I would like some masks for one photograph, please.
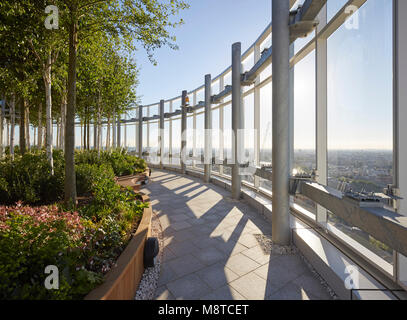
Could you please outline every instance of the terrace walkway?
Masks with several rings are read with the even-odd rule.
[[[163,229],[164,245],[163,260],[158,288],[156,294],[156,299],[208,299],[212,300],[275,299],[330,299],[330,296],[299,255],[271,255],[265,252],[259,241],[261,235],[271,235],[271,226],[266,220],[245,202],[232,200],[228,191],[212,184],[205,184],[199,179],[158,170],[153,170],[151,181],[144,190],[151,198],[153,209],[157,211]]]

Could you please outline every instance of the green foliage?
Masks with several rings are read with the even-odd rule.
[[[23,155],[16,154],[14,162],[9,156],[0,161],[0,204],[13,204],[19,201],[28,204],[49,204],[60,200],[63,195],[64,167],[63,155],[61,151],[54,151],[54,175],[51,175],[51,169],[44,152],[39,151],[35,153],[27,153]]]
[[[50,166],[47,159],[45,150],[32,149],[32,151],[21,156],[17,148],[14,162],[8,154],[5,159],[0,160],[0,204],[10,205],[20,201],[26,204],[34,205],[55,203],[59,201],[63,198],[64,174],[64,157],[62,151],[58,150],[54,150],[54,175],[50,174]],[[144,160],[134,156],[129,155],[125,150],[117,150],[112,152],[102,152],[99,158],[97,151],[93,151],[77,152],[75,156],[77,165],[76,171],[77,191],[79,196],[91,195],[95,190],[92,187],[96,180],[101,181],[107,181],[112,185],[115,176],[129,175],[144,172],[146,168],[146,164]],[[112,199],[107,190],[105,194],[106,199]]]
[[[84,227],[82,220],[77,213],[60,212],[56,207],[40,207],[34,208],[18,205],[14,207],[0,207],[0,245],[2,249],[0,253],[0,259],[2,263],[0,267],[0,299],[58,299],[77,298],[102,281],[102,277],[92,271],[84,269],[76,270],[76,266],[81,263],[83,254],[77,249],[89,246],[89,234],[92,230]],[[59,278],[60,285],[59,290],[47,290],[44,285],[45,275],[44,270],[47,265],[56,265],[60,271]]]
[[[131,175],[144,172],[147,167],[146,162],[142,159],[135,156],[129,155],[125,149],[117,149],[110,152],[108,151],[101,152],[99,158],[97,151],[91,150],[93,151],[77,152],[75,158],[76,164],[95,164],[100,165],[105,164],[109,164],[112,168],[116,176],[120,176]]]
[[[15,207],[0,207],[0,262],[0,299],[80,299],[101,282],[105,273],[109,271],[129,241],[132,232],[137,225],[147,204],[137,201],[135,193],[130,189],[121,188],[115,181],[115,173],[110,163],[114,163],[128,158],[133,170],[141,170],[143,166],[134,168],[139,159],[133,159],[124,152],[115,152],[113,157],[107,155],[99,159],[96,152],[77,153],[77,187],[81,195],[89,197],[87,203],[79,206],[76,213],[67,212],[61,207],[23,207],[20,203]],[[42,150],[36,153],[17,156],[15,162],[8,159],[1,163],[3,170],[0,179],[1,191],[7,198],[11,187],[13,198],[21,197],[27,202],[39,202],[45,197],[39,191],[34,193],[35,186],[42,188],[55,188],[47,193],[63,194],[63,180],[49,175],[46,156]],[[46,290],[44,286],[44,268],[48,265],[56,265],[59,270],[60,290]],[[56,173],[63,170],[59,164],[64,162],[62,153],[55,152],[55,165]],[[10,182],[17,177],[21,180],[10,185],[5,171],[14,172]],[[18,194],[15,189],[25,185],[25,189]],[[41,181],[40,171],[45,172]]]

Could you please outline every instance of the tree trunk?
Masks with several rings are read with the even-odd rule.
[[[60,119],[57,118],[56,125],[56,149],[59,149],[60,147]]]
[[[84,124],[84,133],[83,140],[84,150],[87,150],[87,133],[88,135],[87,126],[87,120],[85,117]]]
[[[98,136],[97,128],[98,130],[97,125],[97,119],[96,117],[92,120],[94,121],[93,128],[93,144],[94,150],[97,150],[98,149],[97,142],[97,134]]]
[[[19,107],[20,113],[19,132],[19,142],[20,154],[23,155],[26,153],[26,122],[25,99],[21,98],[19,100],[20,109]]]
[[[65,128],[66,108],[66,99],[64,95],[63,95],[62,99],[61,108],[61,113],[60,132],[60,147],[63,151],[64,148],[64,144]]]
[[[111,129],[110,120],[110,116],[109,114],[108,118],[106,138],[106,150],[109,151],[110,151],[110,137],[111,131],[110,133]]]
[[[98,109],[97,122],[97,145],[98,155],[100,158],[101,146],[101,138],[102,134],[101,121],[101,114],[100,105]]]
[[[87,122],[87,150],[90,150],[90,117],[88,117]]]
[[[6,98],[4,96],[2,100],[0,119],[0,158],[3,158],[4,154],[4,148],[5,150],[4,141],[4,135],[3,137],[4,129],[5,111]]]
[[[6,119],[6,146],[9,146],[10,144],[10,120],[8,119]]]
[[[75,142],[75,119],[76,97],[76,77],[78,29],[77,16],[77,8],[73,8],[71,12],[71,20],[69,28],[69,60],[68,73],[67,96],[67,110],[66,123],[65,146],[65,203],[68,204],[76,205],[76,182],[74,158]]]
[[[54,175],[53,160],[53,136],[52,113],[52,105],[51,82],[51,54],[49,54],[47,67],[43,75],[45,88],[46,98],[46,149],[47,157],[49,164],[51,168],[51,174]]]
[[[31,150],[30,135],[30,114],[28,105],[26,101],[24,102],[26,115],[25,118],[26,118],[25,121],[26,139],[26,147],[29,152]]]
[[[112,137],[112,146],[114,150],[116,148],[116,144],[117,140],[116,135],[117,131],[116,130],[116,116],[115,112],[113,112],[112,127],[113,132]]]
[[[41,149],[43,145],[42,142],[43,133],[42,120],[42,103],[39,104],[38,119],[38,148]]]
[[[11,117],[10,124],[10,154],[13,161],[14,159],[14,141],[15,123],[15,99],[16,101],[15,93],[12,94],[10,109],[10,119]]]

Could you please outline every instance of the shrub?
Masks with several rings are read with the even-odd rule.
[[[76,298],[88,292],[102,280],[101,276],[85,268],[83,262],[83,251],[90,244],[91,235],[95,232],[92,228],[83,224],[83,219],[76,213],[61,212],[55,207],[40,207],[34,208],[18,205],[14,207],[0,207],[0,258],[0,299],[61,299]],[[56,265],[59,270],[59,290],[47,290],[44,286],[45,275],[44,270],[47,265]]]
[[[27,153],[24,156],[16,155],[14,162],[9,156],[0,162],[0,203],[9,205],[21,201],[27,204],[48,204],[53,203],[62,199],[63,194],[64,176],[65,178],[63,153],[57,149],[54,153],[54,175],[51,175],[51,168],[47,160],[45,152]]]
[[[77,152],[75,156],[76,164],[94,164],[99,165],[106,164],[110,164],[113,169],[115,175],[118,176],[131,175],[144,172],[147,167],[146,162],[142,159],[135,156],[129,155],[125,149],[118,149],[111,151],[104,151],[100,152],[100,158],[98,155],[97,151],[94,150],[82,152]]]

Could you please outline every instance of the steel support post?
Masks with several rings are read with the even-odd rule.
[[[165,140],[164,133],[164,104],[165,104],[164,100],[161,100],[160,103],[160,110],[159,134],[159,140],[160,164],[160,168],[163,169],[164,149],[164,138]]]
[[[4,129],[5,111],[5,104],[6,102],[4,96],[1,104],[0,127],[0,158],[3,158],[5,149],[4,138]]]
[[[289,168],[290,164],[289,135],[290,112],[289,111],[289,48],[290,44],[289,35],[289,1],[273,0],[272,5],[272,25],[273,31],[272,35],[273,51],[272,55],[273,93],[272,103],[273,107],[272,118],[273,133],[272,142],[272,162],[273,166],[272,175],[273,192],[272,211],[272,234],[273,242],[280,245],[289,245],[291,242],[291,236],[289,212],[289,179],[290,175]]]
[[[242,96],[241,77],[242,72],[241,53],[241,43],[235,43],[232,47],[232,129],[233,133],[232,142],[233,159],[232,176],[232,197],[235,199],[240,199],[241,193],[240,161],[243,157],[244,145],[243,146],[244,140],[241,138],[244,127],[243,106]]]
[[[295,100],[294,96],[295,80],[295,75],[294,66],[290,67],[289,74],[289,153],[290,151],[289,160],[289,171],[291,175],[294,168],[294,140],[295,136],[294,127],[294,116]],[[289,48],[290,60],[294,55],[294,43],[292,43]]]
[[[219,159],[221,159],[223,164],[224,154],[224,106],[223,106],[219,108],[219,155]],[[224,89],[224,76],[221,76],[219,80],[219,92],[222,92]],[[223,165],[219,165],[219,171],[220,175],[224,175],[224,169]],[[225,102],[222,98],[221,103]]]
[[[120,114],[117,119],[117,147],[120,148],[121,146],[121,119]]]
[[[170,117],[169,122],[169,156],[170,154],[169,159],[170,165],[174,164],[173,163],[172,156],[173,152],[172,143],[173,139],[172,134],[172,120]],[[173,101],[170,101],[170,113],[174,112],[173,111]]]
[[[193,157],[196,157],[197,153],[196,146],[197,139],[196,130],[196,111],[194,111],[193,114]],[[195,91],[194,93],[193,98],[193,102],[195,106],[197,103],[197,95]],[[193,167],[196,167],[196,161],[194,158],[193,163]]]
[[[182,98],[181,109],[182,113],[181,124],[181,147],[180,158],[181,170],[182,174],[186,174],[186,166],[185,162],[186,156],[186,138],[187,120],[186,115],[187,117],[186,103],[187,91],[183,91],[182,94]]]
[[[317,182],[323,185],[327,185],[328,168],[327,165],[327,80],[327,39],[323,38],[316,39],[316,112],[316,158]],[[325,5],[320,12],[317,18],[319,25],[317,26],[315,36],[327,25],[327,5]],[[316,221],[321,224],[327,224],[327,210],[321,206],[317,204]]]
[[[146,123],[146,142],[147,152],[150,153],[150,123],[148,120]],[[147,110],[147,117],[150,117],[150,107],[148,107]]]
[[[139,120],[138,131],[138,154],[140,158],[142,158],[143,148],[143,106],[139,106],[139,117],[138,122]]]
[[[407,127],[405,124],[407,117],[407,92],[405,89],[407,86],[407,39],[404,34],[407,29],[407,21],[405,18],[407,14],[407,1],[401,0],[393,0],[393,32],[394,36],[393,39],[394,47],[393,51],[394,81],[393,115],[394,145],[393,149],[394,157],[393,171],[394,175],[394,191],[400,195],[403,199],[399,201],[397,210],[400,214],[407,215],[407,140],[404,138],[407,137]],[[403,288],[407,288],[407,257],[396,252],[395,257],[395,268],[394,273],[396,279]]]
[[[255,164],[258,168],[260,165],[260,89],[258,86],[260,82],[260,76],[257,76],[255,80],[254,86],[254,123],[255,135],[254,139],[255,139],[254,143],[255,153]],[[256,63],[261,59],[260,44],[256,43],[254,47],[254,63]],[[258,176],[254,176],[254,185],[257,190],[260,186],[260,179]]]
[[[294,119],[295,113],[295,98],[294,94],[295,84],[295,66],[291,66],[289,72],[289,171],[290,175],[292,174],[295,166],[294,159],[294,146],[295,132],[294,127],[295,117]],[[294,55],[295,50],[294,43],[290,43],[289,52],[290,60]],[[294,196],[290,196],[290,207],[294,202]]]
[[[211,101],[211,75],[209,74],[205,76],[205,134],[204,138],[205,138],[204,162],[204,182],[209,183],[210,181],[212,165],[212,124]]]
[[[113,144],[112,146],[114,150],[116,147],[117,138],[115,137],[117,137],[116,132],[117,134],[116,126],[117,128],[116,123],[116,114],[117,113],[113,112],[112,121],[112,140]]]
[[[127,148],[127,114],[125,115],[124,130],[124,146],[122,147]]]

